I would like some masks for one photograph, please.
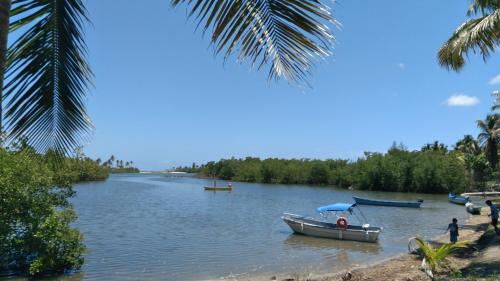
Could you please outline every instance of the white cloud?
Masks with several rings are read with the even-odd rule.
[[[402,70],[404,70],[406,66],[404,63],[397,63],[397,65],[396,63],[397,67],[401,69]]]
[[[458,95],[453,95],[446,100],[446,104],[453,107],[458,106],[472,106],[476,105],[480,102],[478,98],[474,96],[469,96],[462,94],[456,94]]]
[[[490,85],[493,85],[500,84],[500,74],[492,78],[489,82]]]

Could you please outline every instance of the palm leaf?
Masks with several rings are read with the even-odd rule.
[[[490,13],[497,9],[500,9],[500,1],[498,0],[473,0],[469,8],[467,15],[471,16],[479,14],[483,14],[482,15]]]
[[[469,241],[460,241],[454,244],[450,243],[444,244],[440,248],[436,249],[431,245],[421,238],[418,236],[415,238],[422,252],[424,257],[431,267],[432,271],[435,271],[438,266],[454,251],[461,248],[465,248],[469,243]]]
[[[92,125],[85,108],[85,96],[92,74],[87,62],[86,53],[86,46],[83,40],[83,27],[88,21],[87,12],[81,0],[13,0],[12,16],[10,31],[19,33],[18,38],[9,48],[8,53],[5,90],[6,104],[6,127],[9,139],[27,138],[30,144],[43,151],[51,148],[67,152],[84,142],[91,130]]]
[[[440,49],[438,53],[438,60],[441,66],[458,71],[464,66],[466,57],[469,52],[480,52],[485,61],[500,45],[500,1],[496,0],[484,0],[480,1],[476,0],[469,10],[469,16],[480,12],[482,15],[480,18],[468,20],[460,26]]]
[[[277,80],[282,77],[293,83],[306,83],[312,67],[318,58],[323,58],[329,56],[334,37],[326,23],[339,24],[333,19],[328,7],[319,0],[171,0],[172,5],[176,6],[185,3],[190,10],[189,15],[194,16],[205,32],[212,32],[211,41],[215,48],[215,53],[224,53],[225,60],[237,51],[239,61],[248,61],[259,69],[269,64],[269,80]]]

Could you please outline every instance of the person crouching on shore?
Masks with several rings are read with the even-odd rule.
[[[488,200],[484,203],[490,207],[490,212],[491,212],[488,216],[492,217],[491,218],[491,223],[494,227],[496,234],[500,234],[498,228],[499,211],[497,206],[494,204],[493,204],[491,200]]]
[[[450,232],[450,242],[453,244],[457,242],[459,234],[458,229],[457,219],[455,218],[453,218],[452,221],[453,222],[449,224],[447,230],[448,231]]]

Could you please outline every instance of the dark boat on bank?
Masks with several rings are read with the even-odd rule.
[[[404,207],[415,208],[419,208],[420,206],[423,202],[423,200],[411,201],[397,201],[375,200],[356,197],[352,197],[357,204],[362,205],[384,206],[391,207]]]
[[[469,197],[466,197],[458,195],[451,193],[448,196],[449,203],[450,202],[455,204],[464,205],[468,202],[469,202]]]

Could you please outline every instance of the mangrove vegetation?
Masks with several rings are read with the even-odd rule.
[[[209,162],[198,167],[195,164],[188,170],[204,177],[214,177],[226,180],[279,184],[300,184],[331,185],[345,188],[349,187],[364,190],[372,190],[401,192],[434,193],[462,192],[468,190],[485,190],[488,186],[488,182],[500,181],[500,174],[498,162],[499,144],[499,114],[492,112],[483,120],[478,120],[477,125],[480,131],[477,139],[470,135],[466,135],[450,149],[445,145],[437,141],[425,145],[419,150],[410,151],[402,144],[393,144],[386,153],[374,152],[365,152],[364,156],[354,161],[339,159],[316,160],[310,159],[285,159],[271,158],[262,160],[258,158],[248,157],[241,159],[232,158]],[[189,167],[183,167],[179,171],[187,171]]]

